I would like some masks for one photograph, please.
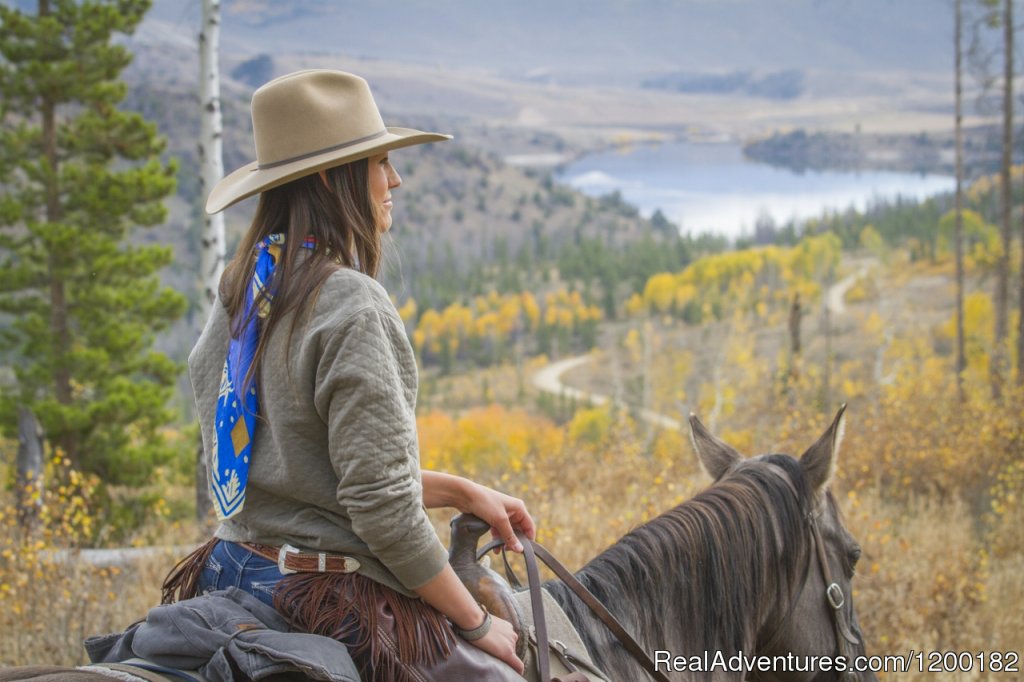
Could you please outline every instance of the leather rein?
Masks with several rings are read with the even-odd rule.
[[[537,654],[540,679],[545,682],[550,679],[550,666],[547,631],[543,613],[543,604],[537,559],[541,560],[605,625],[643,669],[659,682],[669,682],[668,677],[659,670],[643,648],[605,606],[560,562],[544,547],[518,531],[515,533],[523,546],[537,641]],[[825,550],[825,546],[816,518],[809,521],[811,537],[825,585],[825,598],[830,610],[838,654],[848,662],[852,662],[849,646],[858,644],[859,640],[852,635],[841,614],[846,598],[840,585],[834,581]],[[506,576],[515,589],[522,587],[507,559],[504,540],[494,539],[476,552],[478,560],[494,549],[501,548]],[[810,576],[808,571],[804,576],[800,589],[791,603],[788,611],[764,646],[759,648],[763,651],[774,645],[792,617],[794,607],[805,587]],[[857,679],[852,672],[846,671],[839,679]]]
[[[659,682],[670,682],[667,676],[659,670],[644,650],[615,617],[576,577],[543,546],[527,537],[517,530],[516,534],[524,549],[523,554],[525,560],[536,633],[538,666],[540,679],[545,682],[551,679],[546,626],[543,614],[543,602],[537,562],[537,557],[589,607],[592,612],[604,623],[642,668]],[[508,562],[504,548],[505,542],[496,538],[477,551],[477,559],[481,558],[494,549],[501,548],[507,577],[514,588],[520,588],[521,584]]]

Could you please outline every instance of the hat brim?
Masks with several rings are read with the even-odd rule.
[[[385,134],[370,141],[302,158],[290,163],[260,169],[258,162],[253,162],[234,171],[223,178],[215,185],[207,200],[205,209],[208,214],[215,214],[248,197],[310,174],[386,151],[414,145],[452,139],[451,135],[421,131],[414,129],[388,126]]]

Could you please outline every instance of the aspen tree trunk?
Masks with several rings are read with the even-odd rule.
[[[222,139],[222,122],[218,58],[221,15],[220,0],[202,0],[202,14],[199,41],[201,126],[198,152],[201,165],[200,184],[200,201],[205,205],[206,196],[223,174]],[[225,231],[223,214],[207,215],[203,209],[203,226],[201,236],[200,269],[203,290],[200,299],[201,312],[204,320],[208,317],[215,299],[225,260]],[[202,522],[209,518],[211,507],[203,447],[201,438],[197,448],[196,465],[196,511],[198,520]]]
[[[1011,229],[1012,194],[1010,169],[1012,161],[1013,127],[1013,78],[1014,74],[1013,19],[1013,0],[1004,0],[1003,22],[1004,36],[1003,130],[1001,176],[1001,223],[1000,230],[1002,251],[997,264],[997,279],[995,297],[995,313],[994,346],[992,350],[991,374],[992,396],[997,399],[1001,397],[1006,379],[1008,362],[1006,344],[1008,328],[1009,259],[1012,234]]]
[[[954,33],[955,55],[955,171],[956,178],[954,247],[956,270],[956,362],[955,368],[958,398],[962,404],[966,399],[963,382],[963,374],[966,368],[964,337],[964,286],[962,193],[963,171],[962,100],[962,0],[956,0],[954,9],[955,15],[955,29]]]
[[[200,82],[201,126],[198,152],[201,165],[200,188],[201,201],[205,202],[205,198],[214,185],[224,174],[222,150],[222,121],[218,59],[220,26],[220,0],[202,0],[202,27],[199,36],[200,60]],[[224,266],[225,252],[224,215],[220,213],[210,216],[203,211],[204,221],[201,240],[200,266],[204,289],[201,304],[204,318],[209,315]]]

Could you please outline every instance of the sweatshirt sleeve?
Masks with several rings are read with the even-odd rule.
[[[318,412],[327,424],[330,457],[339,481],[336,498],[351,520],[353,530],[407,590],[416,590],[441,572],[448,556],[423,508],[415,413],[415,397],[417,380],[415,360],[399,319],[371,305],[350,314],[327,338],[317,373],[315,401]]]

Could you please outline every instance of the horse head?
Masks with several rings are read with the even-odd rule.
[[[729,485],[731,480],[781,477],[806,513],[802,531],[805,541],[794,546],[803,547],[802,570],[795,572],[786,597],[764,613],[757,632],[757,654],[788,659],[793,663],[753,675],[756,680],[876,680],[874,672],[853,672],[855,658],[865,656],[865,644],[854,609],[852,590],[854,570],[861,553],[858,543],[844,525],[830,487],[844,430],[844,405],[823,435],[797,459],[787,455],[773,454],[744,458],[733,448],[710,433],[695,415],[690,417],[692,443],[702,464],[718,486]],[[779,522],[775,526],[776,542],[782,544],[787,533],[792,531]],[[830,658],[831,670],[822,670],[822,657]],[[809,670],[808,657],[818,657],[819,663]]]

